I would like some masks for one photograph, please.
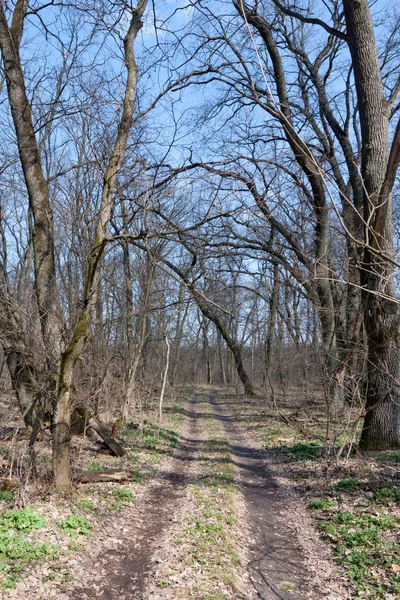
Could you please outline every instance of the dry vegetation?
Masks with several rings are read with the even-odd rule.
[[[156,421],[157,400],[148,403],[139,420],[122,427],[117,437],[127,451],[127,456],[120,458],[102,454],[96,438],[73,436],[74,472],[96,473],[110,469],[127,472],[129,480],[121,482],[75,483],[71,496],[55,495],[51,487],[51,432],[44,429],[37,443],[38,480],[31,477],[25,431],[17,413],[10,410],[9,396],[3,398],[1,409],[8,420],[4,422],[1,450],[3,475],[0,497],[0,584],[3,598],[24,598],[31,600],[67,597],[82,553],[103,547],[105,523],[115,523],[114,548],[123,540],[123,514],[129,515],[131,503],[139,502],[148,484],[179,444],[185,415],[185,403],[194,388],[186,388],[167,395],[164,421],[161,427]],[[400,595],[400,476],[399,471],[400,451],[357,454],[354,444],[357,438],[349,425],[357,420],[357,410],[329,416],[328,428],[324,396],[308,390],[307,399],[299,409],[301,390],[293,388],[275,392],[274,403],[263,398],[247,399],[220,390],[220,396],[255,443],[264,449],[267,464],[277,481],[295,494],[308,509],[321,536],[330,546],[342,570],[343,598],[395,600]],[[245,529],[247,516],[228,442],[219,422],[206,417],[210,408],[204,391],[198,402],[198,438],[202,440],[187,477],[184,502],[162,549],[149,589],[150,596],[159,593],[168,598],[234,599],[247,589]]]
[[[351,583],[351,598],[396,600],[400,594],[400,451],[359,453],[356,449],[359,431],[354,431],[358,411],[347,409],[334,417],[330,415],[328,428],[325,402],[321,394],[310,395],[302,408],[299,399],[299,390],[291,388],[284,394],[277,392],[275,404],[260,398],[244,401],[240,398],[231,401],[237,418],[244,424],[261,446],[265,448],[269,466],[277,478],[295,491],[310,510],[316,526],[322,537],[332,548],[337,561],[343,566]]]
[[[115,520],[115,535],[118,539],[118,516],[141,497],[147,481],[154,477],[163,461],[168,458],[179,443],[179,436],[183,421],[182,412],[182,401],[191,392],[187,388],[166,397],[165,416],[162,426],[157,423],[157,402],[149,403],[140,420],[121,428],[117,438],[128,452],[121,458],[102,454],[96,438],[73,436],[73,454],[75,472],[82,470],[88,473],[99,473],[111,469],[126,472],[129,480],[121,482],[106,482],[85,484],[75,483],[72,493],[65,496],[55,493],[51,486],[51,431],[44,430],[36,445],[39,478],[35,480],[31,477],[25,430],[19,421],[11,418],[9,403],[3,400],[2,408],[8,416],[7,435],[1,444],[3,475],[3,489],[0,493],[0,588],[3,598],[33,599],[62,598],[68,589],[80,560],[79,555],[103,544],[102,530],[109,519]]]

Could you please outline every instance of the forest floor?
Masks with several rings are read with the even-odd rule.
[[[130,470],[134,479],[122,485],[115,483],[77,484],[71,497],[53,496],[43,482],[34,489],[25,490],[22,506],[11,493],[0,492],[0,583],[3,600],[193,600],[314,599],[345,600],[349,598],[398,598],[400,555],[398,549],[400,489],[397,485],[397,454],[364,458],[349,456],[334,461],[322,442],[318,423],[304,415],[296,421],[296,428],[282,421],[291,415],[290,405],[285,407],[283,416],[261,399],[247,400],[221,390],[204,387],[183,391],[167,405],[162,428],[148,417],[139,429],[125,428],[120,439],[128,449],[127,458],[100,457],[88,440],[74,439],[76,466],[95,471],[111,466]],[[50,460],[43,440],[42,461]]]

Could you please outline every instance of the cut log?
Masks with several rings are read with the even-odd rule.
[[[110,470],[98,471],[76,471],[74,477],[77,482],[84,483],[109,482],[115,482],[128,481],[133,479],[133,474],[128,471],[124,471],[109,469]]]
[[[89,422],[89,426],[99,435],[107,447],[109,448],[113,455],[121,457],[127,453],[124,449],[113,437],[111,431],[104,426],[98,419],[92,418]]]

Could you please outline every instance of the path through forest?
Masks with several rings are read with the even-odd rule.
[[[75,584],[68,596],[69,600],[188,600],[219,599],[250,600],[301,599],[344,598],[331,591],[318,568],[322,565],[316,560],[310,560],[310,548],[304,550],[304,538],[310,538],[310,531],[303,538],[298,521],[300,509],[293,510],[293,498],[283,486],[277,484],[267,468],[267,453],[253,444],[243,426],[236,420],[226,399],[219,396],[218,391],[203,390],[194,394],[184,408],[185,422],[180,445],[163,465],[157,477],[150,482],[135,505],[122,515],[109,519],[104,525],[101,550],[77,566]],[[241,521],[232,535],[240,548],[236,581],[211,594],[207,590],[207,577],[217,576],[219,566],[201,565],[203,559],[193,552],[197,559],[188,564],[187,558],[191,553],[187,540],[188,532],[197,530],[186,526],[196,509],[193,503],[201,494],[196,487],[194,496],[192,489],[208,479],[211,471],[215,488],[217,462],[229,464],[233,470],[233,480],[229,481],[240,496],[237,509]],[[229,455],[205,455],[205,447],[221,449],[223,440]],[[224,536],[210,550],[210,561],[215,560],[219,543],[223,554]],[[315,546],[311,551],[319,554],[321,543],[315,533]],[[224,495],[216,502],[225,503]],[[213,500],[206,498],[204,505]],[[194,546],[202,542],[194,541]]]

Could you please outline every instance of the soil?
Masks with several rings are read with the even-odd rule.
[[[304,508],[287,480],[281,482],[271,454],[257,447],[231,412],[225,398],[220,398],[217,391],[209,390],[207,413],[198,414],[199,395],[195,393],[186,406],[182,442],[171,458],[164,462],[156,478],[151,481],[132,507],[104,522],[100,537],[101,543],[94,544],[85,560],[76,566],[73,582],[69,592],[63,595],[64,600],[174,600],[184,596],[174,594],[174,589],[164,589],[158,584],[160,565],[174,565],[173,534],[181,528],[185,516],[191,509],[187,492],[188,484],[197,476],[198,458],[204,440],[202,418],[213,419],[224,432],[230,446],[238,483],[242,492],[246,511],[242,533],[242,586],[231,597],[235,599],[294,600],[313,599],[343,600],[349,597],[345,587],[339,587],[340,574],[328,550],[320,540]],[[199,599],[204,597],[200,594],[189,598]]]

